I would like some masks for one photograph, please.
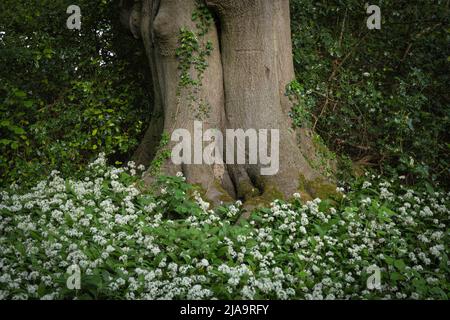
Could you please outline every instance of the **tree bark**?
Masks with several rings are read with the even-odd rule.
[[[123,12],[121,18],[134,35],[142,38],[149,61],[153,82],[155,112],[163,115],[162,119],[155,118],[136,154],[136,160],[145,164],[154,157],[158,138],[163,130],[170,135],[176,128],[183,128],[194,134],[194,121],[199,119],[194,109],[206,104],[210,110],[202,119],[204,128],[233,129],[278,129],[280,133],[280,168],[278,173],[272,176],[260,176],[261,165],[190,165],[175,166],[168,158],[163,165],[163,171],[168,174],[174,174],[179,171],[184,173],[188,182],[201,185],[206,193],[206,197],[216,203],[236,197],[242,199],[251,205],[281,197],[289,197],[297,191],[309,198],[322,195],[323,186],[328,192],[333,188],[318,170],[314,170],[307,159],[314,159],[316,155],[309,129],[293,130],[288,114],[293,104],[285,94],[287,84],[295,79],[292,55],[289,4],[289,0],[208,0],[201,2],[194,0],[130,0],[122,2]],[[198,86],[180,87],[181,62],[176,49],[180,47],[180,30],[195,30],[201,47],[212,44],[213,51],[204,57],[207,67],[200,76],[195,66],[190,66],[188,71],[191,78],[200,82]],[[208,26],[206,34],[201,35],[198,19],[194,21],[192,13],[205,3],[215,16],[215,22]]]

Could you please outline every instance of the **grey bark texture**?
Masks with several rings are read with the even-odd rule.
[[[155,155],[161,132],[165,130],[169,135],[177,128],[188,129],[193,135],[193,123],[197,119],[192,109],[192,101],[207,101],[209,106],[208,116],[202,120],[205,128],[234,129],[280,129],[280,171],[274,176],[260,176],[260,165],[226,165],[222,167],[207,165],[189,165],[175,166],[168,159],[163,166],[165,174],[174,174],[179,171],[184,173],[188,182],[200,185],[205,191],[206,197],[216,203],[238,197],[252,205],[282,197],[289,198],[296,191],[307,197],[323,196],[320,189],[332,190],[331,186],[318,170],[313,169],[307,160],[316,158],[315,150],[309,129],[293,130],[288,114],[293,104],[285,94],[287,84],[295,79],[292,51],[290,23],[289,0],[208,0],[204,2],[215,15],[216,20],[201,41],[211,41],[214,50],[206,58],[207,65],[200,86],[194,90],[179,90],[180,68],[176,53],[181,29],[195,30],[197,26],[191,15],[198,5],[197,0],[123,0],[121,20],[130,30],[134,36],[142,38],[148,58],[153,81],[154,103],[154,113],[163,116],[154,118],[136,154],[136,160],[147,165]],[[194,78],[195,69],[190,70]]]

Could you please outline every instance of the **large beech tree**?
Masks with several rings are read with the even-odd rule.
[[[121,20],[134,36],[142,39],[148,57],[153,83],[154,102],[153,119],[135,156],[139,163],[149,164],[155,157],[162,161],[161,170],[167,174],[184,173],[188,182],[201,185],[209,199],[216,202],[238,197],[249,203],[262,200],[271,200],[280,196],[289,197],[297,191],[305,197],[324,196],[333,190],[333,186],[323,177],[320,171],[310,165],[317,157],[309,128],[293,130],[289,115],[293,101],[285,94],[287,85],[295,78],[292,55],[289,0],[129,0],[122,2]],[[175,165],[167,158],[158,156],[161,136],[164,131],[170,136],[174,129],[183,128],[193,133],[195,120],[203,120],[203,128],[236,129],[280,129],[280,168],[278,173],[272,176],[260,176],[260,165]],[[169,143],[166,147],[170,149],[173,144]]]

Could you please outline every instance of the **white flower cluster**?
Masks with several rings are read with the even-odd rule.
[[[108,167],[102,155],[89,166],[89,175],[83,180],[63,180],[56,171],[26,194],[18,194],[15,189],[0,192],[0,299],[56,299],[77,297],[65,287],[68,267],[75,264],[82,270],[81,293],[88,295],[93,285],[99,298],[152,299],[238,299],[280,299],[303,298],[307,299],[404,298],[419,299],[448,287],[448,228],[450,195],[443,193],[424,194],[409,190],[398,196],[391,183],[366,181],[355,197],[348,188],[346,201],[354,201],[347,207],[333,207],[332,203],[318,199],[303,203],[297,194],[292,204],[274,200],[270,207],[254,212],[249,223],[234,224],[241,211],[241,202],[214,211],[196,191],[191,198],[182,192],[183,200],[173,205],[168,187],[160,196],[142,192],[133,181],[136,166],[133,162],[120,169]],[[365,270],[372,265],[381,266],[382,278],[375,292],[368,289],[365,282],[368,276]],[[188,211],[188,218],[172,218],[173,210]]]

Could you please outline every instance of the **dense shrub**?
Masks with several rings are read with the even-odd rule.
[[[448,89],[450,84],[449,73],[450,40],[449,7],[445,1],[380,1],[370,2],[380,6],[382,19],[381,30],[369,30],[366,26],[367,17],[364,2],[354,0],[346,1],[322,1],[292,0],[292,28],[295,66],[302,96],[302,108],[314,113],[313,126],[331,148],[339,154],[347,154],[364,164],[375,166],[391,173],[405,174],[408,182],[413,183],[419,180],[439,181],[449,184],[449,137],[448,133],[450,108]],[[294,111],[294,123],[304,123],[303,119]]]
[[[256,210],[248,221],[236,224],[240,213],[240,203],[210,210],[208,205],[190,185],[185,184],[183,176],[161,178],[157,189],[150,192],[141,190],[134,165],[123,168],[107,167],[103,156],[89,166],[83,180],[63,179],[56,171],[27,193],[19,194],[13,190],[1,192],[0,217],[0,298],[23,299],[88,298],[120,298],[257,299],[334,299],[373,298],[412,299],[423,298],[446,299],[450,298],[449,283],[448,238],[450,194],[431,190],[424,192],[406,189],[397,181],[383,181],[374,176],[359,182],[347,191],[341,203],[336,204],[318,199],[305,203],[298,197],[291,203],[276,201],[268,208]],[[66,286],[68,267],[78,265],[81,270],[81,290],[69,290]],[[381,271],[381,283],[375,290],[369,290],[366,285],[369,266],[378,266]]]
[[[13,1],[5,0],[0,5],[0,137],[0,187],[19,180],[33,184],[35,180],[48,175],[53,168],[68,174],[75,174],[83,169],[99,151],[106,152],[114,161],[126,159],[136,146],[149,119],[151,100],[147,93],[148,83],[142,70],[146,63],[140,42],[121,32],[121,28],[117,26],[117,6],[110,1],[77,1],[82,10],[82,27],[80,31],[66,29],[66,9],[70,3],[66,1]]]

